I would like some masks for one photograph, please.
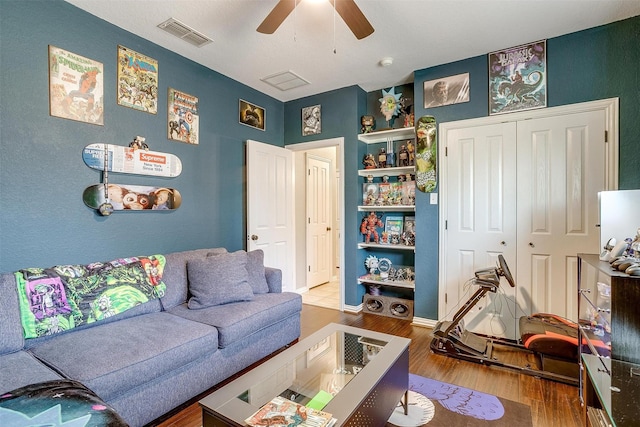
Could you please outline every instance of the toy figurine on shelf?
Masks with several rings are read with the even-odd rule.
[[[409,152],[406,146],[407,145],[402,144],[398,154],[398,166],[402,167],[407,166],[409,166]]]
[[[374,211],[372,211],[363,218],[360,229],[361,233],[363,234],[365,239],[365,243],[370,243],[373,236],[374,243],[379,243],[379,236],[377,228],[384,226],[381,220]]]
[[[413,141],[412,140],[408,140],[406,144],[407,152],[408,150],[409,161],[408,165],[410,166],[414,166],[415,164],[415,146]]]
[[[375,118],[371,115],[363,115],[361,118],[361,133],[368,133],[373,132],[373,131],[375,127]]]
[[[378,167],[380,168],[384,168],[386,167],[387,159],[386,149],[384,148],[380,148],[378,156]]]
[[[133,148],[134,150],[138,149],[142,149],[147,151],[149,150],[149,146],[145,143],[146,138],[137,135],[129,145],[129,147]]]
[[[364,156],[364,157],[362,162],[366,170],[367,169],[373,169],[377,168],[377,166],[373,154],[369,153]]]

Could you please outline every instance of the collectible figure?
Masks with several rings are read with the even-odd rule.
[[[365,169],[373,169],[377,168],[377,166],[373,154],[367,153],[364,157],[364,158],[362,162],[365,167]]]
[[[413,166],[415,163],[415,147],[413,141],[409,140],[408,140],[406,145],[409,157],[409,166]]]
[[[406,146],[403,144],[400,149],[398,155],[398,166],[402,167],[405,166],[409,166],[409,153]]]
[[[386,167],[387,159],[386,149],[384,148],[380,148],[378,156],[378,167],[380,168],[384,168]]]
[[[361,117],[361,133],[369,133],[373,131],[375,127],[375,119],[373,116],[369,115],[365,115]]]
[[[365,238],[365,243],[370,243],[372,236],[374,243],[379,243],[379,235],[376,229],[383,226],[381,218],[377,216],[375,212],[371,211],[368,215],[363,218],[360,229]]]

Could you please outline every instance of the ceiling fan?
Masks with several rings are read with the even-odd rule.
[[[351,30],[357,39],[362,39],[373,33],[374,29],[354,1],[355,0],[328,0],[334,7],[337,12]],[[266,34],[273,34],[295,8],[299,0],[280,0],[257,29],[258,32]]]

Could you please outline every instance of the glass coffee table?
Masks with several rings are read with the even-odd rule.
[[[321,329],[199,401],[203,411],[203,427],[220,426],[246,426],[245,420],[276,396],[281,396],[299,403],[330,413],[337,421],[334,426],[377,426],[384,425],[401,400],[406,414],[410,339],[333,323]]]

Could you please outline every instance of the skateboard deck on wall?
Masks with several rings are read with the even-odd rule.
[[[437,182],[437,175],[436,171],[437,157],[436,121],[433,116],[421,116],[416,123],[416,137],[417,141],[416,148],[415,161],[416,187],[423,192],[431,192],[436,188]]]
[[[169,177],[176,177],[180,175],[182,170],[182,164],[179,158],[173,154],[137,149],[129,147],[110,144],[98,143],[94,143],[86,146],[83,150],[83,159],[86,165],[93,169],[104,171],[106,166],[108,172]],[[105,166],[104,156],[108,151],[108,160]]]
[[[112,211],[137,210],[147,211],[156,210],[174,210],[179,208],[181,204],[181,196],[178,190],[172,188],[153,186],[147,186],[120,184],[112,184],[107,184],[109,197],[108,203],[113,206]],[[98,210],[108,202],[105,196],[105,184],[96,184],[86,188],[83,193],[83,201],[89,207]]]

